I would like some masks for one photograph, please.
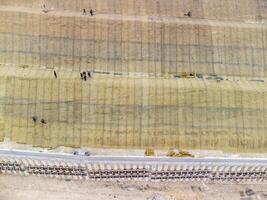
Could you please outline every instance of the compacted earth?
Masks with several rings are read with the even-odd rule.
[[[193,200],[212,200],[216,199],[233,200],[237,199],[240,200],[267,199],[267,184],[251,184],[247,185],[239,184],[213,184],[198,182],[157,182],[135,181],[123,180],[125,181],[92,181],[70,180],[46,178],[31,176],[8,175],[2,174],[0,176],[0,200],[52,200],[105,200],[109,199],[128,200],[132,199],[137,200],[180,200],[184,199]]]

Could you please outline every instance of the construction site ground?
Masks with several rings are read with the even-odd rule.
[[[168,16],[160,17],[156,15],[131,15],[127,14],[99,13],[92,18],[84,15],[79,11],[71,11],[54,10],[44,14],[41,9],[10,6],[0,6],[0,42],[1,46],[0,53],[0,63],[4,63],[42,67],[80,70],[90,68],[120,72],[124,71],[131,72],[162,74],[173,74],[184,71],[195,71],[203,73],[243,76],[255,76],[262,77],[266,76],[265,62],[266,58],[266,44],[262,41],[266,41],[266,25],[253,20],[239,21],[235,20],[231,21],[212,19],[194,18],[190,19],[182,17],[175,18]]]
[[[67,200],[71,199],[80,200],[105,200],[109,199],[128,200],[132,199],[139,200],[203,200],[212,200],[216,199],[233,200],[242,200],[267,199],[267,185],[245,185],[229,184],[225,185],[221,184],[214,184],[194,183],[190,182],[186,183],[174,182],[145,182],[123,181],[112,182],[106,181],[97,181],[95,182],[74,180],[49,179],[38,177],[28,177],[5,175],[0,175],[0,200],[19,200],[23,199],[32,200],[56,200]],[[251,189],[255,194],[248,196],[245,191]]]
[[[203,79],[169,78],[153,78],[137,76],[115,76],[94,74],[92,79],[85,81],[81,81],[79,72],[70,72],[58,69],[58,78],[54,79],[53,70],[44,70],[22,69],[15,67],[2,66],[0,70],[1,74],[0,87],[0,139],[8,138],[18,143],[27,144],[40,147],[54,148],[64,146],[77,148],[84,147],[105,148],[144,149],[151,146],[163,149],[171,148],[213,150],[221,150],[231,152],[266,153],[266,147],[266,91],[266,82],[262,82],[246,80],[235,81],[226,79],[220,81]],[[33,115],[37,118],[38,122],[34,124]],[[45,124],[40,123],[41,118],[46,120]]]
[[[44,148],[38,147],[34,147],[28,144],[19,144],[15,142],[10,141],[9,139],[5,138],[4,142],[0,142],[0,149],[20,150],[25,151],[47,152],[56,153],[67,153],[72,154],[77,151],[79,155],[84,155],[85,152],[89,152],[91,154],[89,155],[100,156],[145,156],[145,149],[123,149],[101,148],[103,149],[97,148],[87,148],[89,147],[80,148],[64,147],[62,146],[57,148],[51,149]],[[213,157],[217,157],[240,158],[238,157],[245,158],[267,158],[267,153],[228,153],[223,151],[215,150],[187,150],[197,158]],[[158,149],[154,149],[155,153],[155,156],[159,156],[162,157],[167,156],[168,150]],[[179,149],[172,149],[176,152],[179,152]]]
[[[59,152],[83,154],[87,151],[95,155],[144,156],[144,150],[149,147],[155,147],[156,156],[165,156],[170,148],[188,151],[198,158],[205,157],[267,157],[267,25],[267,0],[63,0],[0,0],[0,148]],[[112,199],[129,200],[267,200],[267,185],[258,183],[252,184],[238,184],[236,180],[228,184],[206,183],[200,181],[190,182],[167,182],[119,180],[103,181],[77,180],[62,178],[44,178],[38,175],[32,176],[23,175],[16,171],[5,173],[0,170],[0,200],[108,200]],[[80,72],[92,73],[86,82],[81,76]],[[180,76],[182,73],[199,75],[192,78]],[[191,17],[184,15],[189,11],[193,12]],[[93,9],[94,16],[90,15],[89,9]]]
[[[62,1],[0,0],[0,140],[7,138],[18,143],[32,145],[37,147],[54,148],[61,146],[79,148],[87,147],[100,148],[142,149],[151,147],[168,150],[168,148],[214,150],[243,153],[266,153],[266,123],[267,115],[266,80],[266,63],[267,59],[266,48],[266,1],[262,0],[230,0],[223,2],[216,0],[165,1],[160,0],[156,2],[148,0],[137,1],[131,0],[73,1]],[[214,75],[208,78],[182,78],[177,76],[183,72],[188,73],[195,72],[203,76]],[[92,71],[94,77],[84,82],[79,75],[83,71]],[[82,8],[95,10],[94,16],[82,12]],[[192,18],[183,15],[189,10],[193,12]],[[54,77],[53,70],[57,71],[58,79]],[[216,81],[213,76],[219,76]]]

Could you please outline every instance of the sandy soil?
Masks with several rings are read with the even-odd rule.
[[[76,200],[98,200],[115,199],[122,200],[126,199],[147,200],[151,199],[160,200],[170,200],[188,199],[192,200],[196,199],[199,200],[203,199],[207,200],[222,199],[227,199],[231,200],[236,199],[245,199],[246,195],[246,189],[251,189],[256,193],[247,199],[267,199],[267,185],[227,185],[215,184],[193,183],[161,182],[134,182],[130,181],[118,182],[111,182],[99,181],[95,182],[91,181],[70,181],[55,179],[48,179],[37,177],[26,177],[6,175],[0,175],[0,200],[17,200],[21,199],[34,200],[56,200],[60,199],[69,200],[71,199]]]

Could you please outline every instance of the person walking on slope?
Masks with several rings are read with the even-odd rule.
[[[86,15],[86,9],[83,9],[83,14]]]
[[[91,73],[92,72],[88,71],[88,77],[91,78],[92,78]]]
[[[190,11],[187,13],[183,15],[186,16],[191,17],[192,16],[192,12]]]
[[[90,9],[90,13],[92,17],[94,14],[92,9]]]
[[[55,70],[54,73],[55,78],[57,78],[57,74]]]

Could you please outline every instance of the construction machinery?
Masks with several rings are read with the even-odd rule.
[[[145,156],[155,156],[155,152],[153,148],[147,148],[145,151]]]
[[[170,157],[193,157],[195,156],[190,153],[186,151],[180,151],[177,153],[173,150],[175,149],[169,149],[168,153],[167,151],[167,156]]]

